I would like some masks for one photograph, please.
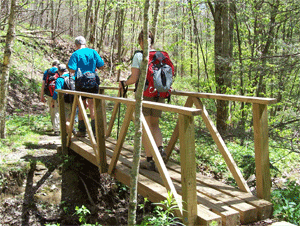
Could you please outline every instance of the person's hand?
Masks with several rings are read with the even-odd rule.
[[[127,86],[126,81],[120,81],[119,84],[119,89],[121,90],[125,88]],[[122,85],[122,83],[123,83],[123,84]]]

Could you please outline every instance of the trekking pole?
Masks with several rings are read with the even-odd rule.
[[[118,118],[117,133],[117,141],[118,139],[119,133],[120,115],[121,103],[119,103],[118,114]],[[122,92],[123,91],[119,90],[119,97],[122,97]]]

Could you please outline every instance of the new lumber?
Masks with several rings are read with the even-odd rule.
[[[257,215],[257,219],[260,220],[266,219],[272,216],[272,203],[263,199],[260,199],[253,195],[249,193],[245,192],[243,192],[229,185],[227,185],[212,178],[207,177],[200,174],[200,173],[196,173],[197,181],[207,185],[208,186],[213,187],[213,188],[231,196],[233,196],[243,200],[248,203],[256,207],[258,212]],[[168,162],[167,166],[177,172],[181,172],[180,166],[177,164],[170,162]]]
[[[167,198],[167,191],[165,187],[144,176],[140,174],[139,176],[138,189],[138,193],[152,201],[152,202],[157,203]],[[88,144],[84,143],[88,141],[85,138],[85,142],[73,138],[71,143],[70,148],[77,153],[92,163],[97,166],[96,156],[93,150]],[[221,225],[221,217],[218,215],[212,212],[198,204],[197,209],[198,216],[197,217],[197,225],[203,225],[208,226],[212,224],[217,225]],[[128,186],[130,186],[130,168],[118,161],[115,169],[112,175],[119,181]],[[107,158],[108,163],[110,163],[111,158]],[[111,157],[113,152],[110,152]]]
[[[260,220],[266,219],[272,216],[272,203],[262,199],[260,199],[253,195],[249,193],[245,192],[242,191],[229,185],[223,183],[216,180],[215,179],[204,176],[199,173],[196,174],[197,178],[197,181],[202,183],[226,194],[230,196],[236,197],[253,206],[256,207],[257,211],[257,219]],[[132,156],[133,147],[127,144],[123,145],[122,155],[124,155],[129,158]],[[169,161],[167,164],[167,168],[173,170],[179,174],[180,174],[181,170],[181,166],[172,162]],[[114,144],[115,144],[115,140],[111,138],[108,138],[107,141],[106,146],[111,149],[113,150]]]
[[[221,216],[222,218],[223,225],[231,226],[240,224],[240,216],[239,212],[231,208],[226,204],[220,201],[217,201],[210,198],[200,193],[197,193],[197,199],[198,203],[202,203],[200,205],[207,208],[212,211]],[[163,185],[163,182],[161,178],[158,173],[151,171],[141,169],[140,171],[142,175],[143,175],[154,180],[154,181]],[[120,156],[120,161],[121,159],[122,163],[129,167],[131,167],[131,161],[128,160],[133,158],[132,157],[132,152],[123,149],[121,153],[125,156]],[[181,179],[181,175],[175,171],[169,170],[169,172],[168,172],[172,179],[176,178],[176,179],[180,181]],[[182,189],[181,184],[177,182],[178,183],[174,183],[176,189],[181,196],[182,194]],[[109,149],[114,150],[114,144],[111,143],[111,144],[106,145]],[[108,155],[112,155],[111,151],[107,151]]]

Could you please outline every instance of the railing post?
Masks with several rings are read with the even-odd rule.
[[[107,172],[106,150],[105,143],[105,135],[103,113],[103,107],[102,100],[96,99],[94,99],[95,119],[96,134],[97,148],[98,150],[97,163],[101,174]]]
[[[59,108],[60,122],[60,133],[61,137],[62,153],[64,154],[68,154],[67,141],[66,125],[65,108],[64,98],[64,94],[59,92],[58,95]]]
[[[261,104],[257,104],[253,103],[253,123],[254,133],[255,153],[256,175],[257,196],[266,200],[270,201],[271,180],[270,175],[269,151],[268,138],[268,122],[267,105]]]
[[[102,100],[102,107],[103,121],[104,127],[103,129],[104,131],[105,136],[107,132],[107,127],[106,112],[106,104],[105,100]],[[105,89],[101,89],[100,87],[99,94],[100,94],[104,95],[105,93]]]
[[[180,113],[179,118],[179,133],[180,147],[181,169],[181,178],[182,190],[183,212],[183,223],[186,225],[195,225],[197,214],[197,203],[196,180],[196,172],[195,149],[195,139],[194,122],[194,118],[191,116],[181,115]]]

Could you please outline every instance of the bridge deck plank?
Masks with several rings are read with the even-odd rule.
[[[247,223],[255,221],[259,219],[264,219],[271,216],[272,212],[272,204],[264,200],[259,199],[251,194],[241,191],[231,186],[222,183],[214,179],[202,175],[198,173],[197,176],[197,192],[198,208],[198,222],[202,225],[207,225],[211,222],[216,221],[220,224],[225,225],[238,225],[240,220],[243,223]],[[142,169],[140,169],[139,188],[139,193],[144,196],[149,198],[153,202],[159,202],[167,197],[167,192],[158,173]],[[116,169],[112,175],[121,182],[129,186],[130,176],[129,172],[131,167],[133,147],[124,143]],[[79,139],[73,137],[70,147],[73,150],[95,165],[97,165],[96,158],[93,150],[90,145],[90,141],[84,137]],[[180,165],[179,165],[170,161],[167,164],[168,171],[173,181],[178,194],[181,195],[180,172]],[[116,143],[115,139],[110,138],[106,138],[106,151],[108,164],[110,163]]]

